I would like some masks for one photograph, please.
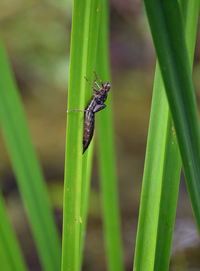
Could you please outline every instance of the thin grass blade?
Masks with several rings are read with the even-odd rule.
[[[92,149],[90,145],[87,151],[82,156],[83,146],[82,140],[83,136],[83,118],[84,114],[79,112],[68,113],[67,124],[66,149],[65,168],[64,200],[63,223],[63,237],[62,260],[62,270],[71,270],[76,271],[80,270],[81,254],[83,243],[83,234],[85,225],[87,202],[87,196],[89,187],[89,183],[91,164],[91,155]],[[101,9],[100,0],[92,1],[82,1],[74,0],[71,41],[70,58],[70,71],[68,97],[68,109],[84,109],[91,98],[92,94],[92,89],[86,81],[85,76],[92,82],[95,63],[99,24],[99,18]],[[87,158],[89,151],[89,160]]]
[[[171,246],[174,222],[175,218],[179,184],[181,164],[181,160],[179,154],[176,137],[168,104],[160,71],[157,64],[154,86],[154,92],[152,102],[151,115],[149,128],[147,149],[146,154],[140,210],[139,221],[135,254],[134,265],[134,270],[168,270],[169,266]],[[199,1],[193,0],[188,7],[181,2],[182,13],[184,14],[185,28],[185,33],[191,66],[193,61],[194,50],[199,8]]]
[[[111,91],[108,100],[106,109],[98,113],[97,119],[98,125],[99,168],[100,170],[100,182],[102,198],[103,219],[104,225],[104,232],[107,255],[108,266],[108,270],[113,271],[123,271],[124,269],[122,249],[122,241],[120,225],[119,205],[118,198],[115,155],[113,127],[112,110],[112,103],[111,98],[113,89],[111,85]],[[100,29],[100,34],[98,46],[97,61],[97,72],[103,81],[110,81],[109,48],[109,9],[107,0],[102,0],[102,13]]]
[[[184,35],[182,19],[177,1],[158,0],[150,1],[144,1],[149,22],[155,47],[165,87],[170,108],[174,122],[176,132],[184,170],[184,174],[186,178],[187,187],[192,205],[198,228],[200,231],[200,148],[200,133],[197,107],[189,62]]]
[[[80,226],[80,266],[82,265],[82,261],[84,244],[86,233],[87,220],[88,210],[89,199],[91,178],[92,164],[93,147],[93,143],[92,141],[89,151],[88,149],[87,159],[84,159],[83,164],[82,179],[83,181],[82,186],[82,190],[81,209],[81,218],[82,222]]]
[[[154,92],[152,102],[150,123],[149,127],[147,148],[145,162],[140,208],[136,245],[134,261],[134,270],[154,270],[154,261],[155,261],[157,246],[156,248],[157,241],[163,241],[163,239],[158,240],[158,230],[161,234],[162,228],[166,228],[166,234],[169,238],[166,244],[162,243],[162,249],[166,247],[171,241],[175,216],[180,174],[180,159],[178,153],[178,149],[175,136],[173,133],[173,128],[171,119],[169,113],[168,103],[164,92],[161,75],[157,66],[154,87]],[[165,219],[161,222],[160,220],[164,214],[166,215]],[[169,209],[165,209],[167,203],[169,204]],[[162,256],[164,260],[167,255],[166,254]],[[166,270],[164,265],[162,270]]]
[[[2,196],[0,193],[0,219],[1,217],[0,226],[0,254],[1,270],[12,271],[25,271],[29,270],[27,268],[22,254],[17,240],[15,234],[13,230],[6,212],[6,207]]]
[[[20,98],[15,85],[5,51],[0,40],[0,120],[4,136],[9,152],[13,168],[15,172],[21,196],[23,200],[25,208],[27,212],[31,227],[44,271],[54,271],[60,270],[60,259],[61,253],[57,230],[53,217],[43,176],[32,144]]]

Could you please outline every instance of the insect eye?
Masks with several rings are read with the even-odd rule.
[[[110,87],[110,83],[107,82],[106,87],[107,91],[109,91],[111,86]]]

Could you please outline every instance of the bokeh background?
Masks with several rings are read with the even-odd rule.
[[[46,179],[52,205],[60,234],[62,230],[62,199],[64,172],[64,163],[67,93],[69,64],[70,36],[72,9],[72,0],[0,0],[0,30],[24,105],[33,141]],[[144,163],[155,66],[155,54],[142,2],[138,0],[110,0],[110,55],[112,79],[113,112],[115,128],[115,140],[117,156],[117,166],[120,208],[122,223],[124,254],[124,260],[127,271],[132,270],[142,178]],[[6,202],[8,213],[18,237],[30,271],[40,271],[41,268],[25,212],[16,183],[8,153],[1,132],[0,135],[0,183]],[[182,174],[171,258],[170,270],[200,270],[200,243],[186,189],[183,175]],[[89,209],[88,226],[85,244],[83,270],[92,271],[101,271],[106,270],[106,264],[105,249],[103,241],[103,225],[101,213],[101,197],[99,187],[98,164],[98,151],[95,143],[91,191]],[[193,75],[198,104],[200,99],[200,48],[199,44],[200,34],[198,29],[197,49],[196,47]]]

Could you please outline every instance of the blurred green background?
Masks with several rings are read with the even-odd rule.
[[[64,162],[67,92],[69,64],[70,36],[72,8],[72,0],[28,0],[0,0],[0,30],[13,70],[24,105],[32,137],[47,183],[56,220],[61,234],[62,226],[62,199],[64,172]],[[142,2],[138,0],[130,1],[110,0],[110,53],[112,81],[112,90],[114,110],[115,136],[120,204],[122,223],[125,267],[127,271],[132,269],[134,251],[144,162],[154,76],[155,60],[154,50],[146,19]],[[21,201],[7,150],[1,133],[0,136],[0,183],[6,202],[9,216],[15,229],[29,267],[31,271],[41,270],[37,254],[23,206]],[[182,175],[173,244],[170,270],[200,270],[200,243],[185,185]],[[101,197],[99,189],[98,164],[98,152],[95,144],[91,192],[89,210],[88,226],[85,244],[83,270],[94,270],[99,271],[106,270],[106,262],[103,235],[101,212]],[[196,48],[193,75],[198,103],[200,99],[200,48]],[[200,31],[198,31],[198,45],[200,38]]]

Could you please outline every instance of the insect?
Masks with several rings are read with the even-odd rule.
[[[95,72],[95,77],[96,77],[94,81],[95,86],[86,78],[85,78],[92,88],[95,93],[92,96],[92,97],[85,110],[71,110],[67,112],[74,111],[84,111],[84,120],[83,139],[83,154],[87,149],[92,139],[94,131],[95,117],[95,113],[102,110],[106,107],[105,102],[107,98],[108,93],[111,87],[109,82],[104,82],[100,79],[98,77]],[[98,79],[101,84],[101,86],[100,86],[97,81]]]

